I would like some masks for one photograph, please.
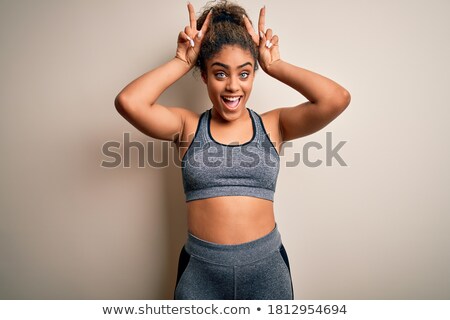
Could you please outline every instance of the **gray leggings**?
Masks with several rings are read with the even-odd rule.
[[[181,251],[178,269],[177,283],[175,290],[175,300],[197,299],[206,300],[260,300],[293,300],[293,291],[288,258],[276,226],[273,231],[261,238],[253,241],[237,245],[223,245],[207,242],[189,234],[187,242]]]

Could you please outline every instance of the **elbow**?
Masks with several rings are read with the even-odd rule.
[[[349,92],[345,89],[342,88],[340,91],[338,99],[338,105],[343,109],[347,108],[349,105],[351,101],[351,96]]]
[[[343,112],[349,105],[351,101],[351,96],[349,92],[345,89],[343,88],[339,88],[335,93],[332,100],[332,104],[334,108],[339,113]]]
[[[116,97],[114,101],[115,108],[120,114],[126,118],[130,117],[130,116],[138,114],[143,110],[147,108],[147,106],[152,106],[138,97],[125,91],[121,91]]]
[[[331,91],[328,96],[322,100],[317,104],[322,106],[323,110],[327,110],[326,111],[332,119],[333,119],[340,115],[348,106],[351,100],[351,96],[349,92],[345,89],[340,87],[336,89],[331,93]]]
[[[114,103],[116,110],[120,113],[124,110],[125,102],[124,94],[120,93],[115,97]]]
[[[116,107],[117,112],[123,116],[130,113],[132,104],[130,101],[129,97],[127,97],[127,95],[122,92],[116,96],[116,97],[114,101],[115,109]]]

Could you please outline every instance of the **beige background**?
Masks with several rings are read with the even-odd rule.
[[[132,141],[152,142],[121,118],[113,106],[114,97],[130,80],[173,57],[177,33],[187,24],[186,1],[95,1],[16,1],[0,0],[0,119],[1,123],[0,273],[0,299],[171,299],[175,277],[178,252],[185,238],[185,211],[180,171],[175,165],[162,169],[138,167],[136,149],[132,155],[132,168],[102,169],[101,162],[111,159],[102,154],[102,145],[109,141],[122,142],[124,133],[130,133]],[[275,204],[278,223],[291,260],[296,299],[450,299],[450,265],[449,138],[450,26],[450,1],[420,1],[254,1],[240,1],[256,22],[259,7],[267,5],[267,23],[280,36],[282,57],[287,61],[330,77],[345,86],[352,94],[351,106],[324,130],[299,140],[286,150],[278,183]],[[266,75],[260,69],[249,106],[259,112],[304,101],[297,93]],[[340,141],[348,141],[339,153],[349,166],[343,168],[335,160],[332,166],[307,167],[302,163],[295,167],[286,166],[308,141],[325,144],[326,132],[331,132],[334,146]],[[200,112],[210,106],[203,83],[188,74],[161,98],[163,103],[188,107]],[[311,159],[326,159],[323,149],[311,153]],[[196,0],[192,3],[198,11],[205,2]]]

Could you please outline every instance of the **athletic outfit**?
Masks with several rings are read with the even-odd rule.
[[[293,299],[293,293],[288,258],[282,243],[280,234],[276,226],[270,233],[256,240],[236,245],[225,245],[212,243],[198,238],[189,233],[186,245],[181,249],[175,293],[175,299],[279,299],[288,300]],[[280,161],[279,156],[268,136],[260,116],[251,109],[247,109],[252,122],[253,136],[247,143],[236,145],[224,145],[214,140],[210,132],[211,108],[201,115],[194,138],[182,160],[182,177],[187,202],[195,200],[224,196],[249,196],[273,201]]]
[[[252,121],[253,135],[251,140],[241,145],[225,145],[215,141],[212,136],[210,128],[211,114],[211,109],[201,115],[195,136],[182,160],[182,172],[184,189],[187,201],[223,196],[248,196],[266,199],[273,201],[275,189],[279,168],[279,156],[265,130],[260,116],[253,111],[248,109]]]

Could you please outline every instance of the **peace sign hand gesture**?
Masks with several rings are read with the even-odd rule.
[[[258,24],[258,35],[254,30],[247,16],[244,16],[245,25],[254,42],[259,48],[259,63],[264,71],[267,73],[269,73],[270,68],[277,63],[280,59],[279,47],[278,45],[279,39],[277,35],[273,35],[272,29],[268,29],[265,33],[265,6],[260,11],[259,19]]]
[[[203,37],[207,30],[209,25],[211,12],[207,16],[200,31],[197,30],[197,23],[194,8],[192,4],[188,2],[188,9],[189,15],[190,25],[185,27],[184,31],[180,32],[178,36],[177,44],[176,57],[184,62],[191,68],[195,65]]]

